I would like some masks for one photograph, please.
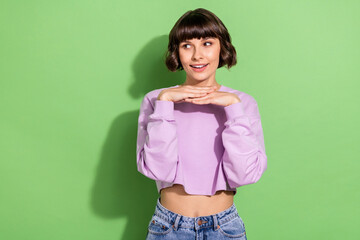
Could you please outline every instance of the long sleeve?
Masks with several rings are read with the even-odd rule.
[[[155,100],[154,108],[146,94],[141,104],[138,120],[137,147],[137,167],[138,171],[147,177],[156,180],[164,181],[170,183],[174,181],[177,172],[178,156],[178,150],[177,127],[174,115],[174,102],[171,101]]]
[[[222,133],[222,139],[225,150],[222,159],[223,169],[230,187],[235,188],[240,186],[254,183],[258,181],[267,167],[267,157],[265,151],[264,138],[258,106],[256,100],[251,96],[247,99],[248,105],[243,101],[224,107],[227,119],[228,120],[224,123],[225,127]]]

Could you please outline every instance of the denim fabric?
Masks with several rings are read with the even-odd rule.
[[[158,197],[155,211],[148,225],[148,229],[146,237],[146,240],[156,240],[160,239],[173,240],[223,240],[229,239],[236,240],[247,240],[244,223],[242,219],[239,215],[235,205],[233,202],[232,206],[225,210],[216,214],[206,216],[192,217],[184,216],[173,212],[164,207],[160,202],[160,197]]]

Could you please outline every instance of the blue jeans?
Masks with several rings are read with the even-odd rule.
[[[164,207],[160,202],[160,196],[157,200],[155,211],[148,225],[148,229],[146,237],[146,240],[156,240],[160,239],[173,240],[223,240],[228,239],[247,240],[244,223],[242,219],[239,215],[234,202],[231,207],[221,212],[212,215],[195,217],[188,217],[173,212]]]

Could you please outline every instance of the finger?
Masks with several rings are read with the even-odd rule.
[[[200,100],[196,99],[192,99],[191,102],[195,104],[207,104],[211,103],[211,99],[204,99]]]
[[[193,93],[189,93],[189,97],[192,98],[197,98],[209,96],[215,93],[215,90],[212,90],[207,92]]]
[[[216,87],[195,87],[191,86],[186,88],[185,88],[187,92],[195,93],[204,92],[211,92],[216,91]]]
[[[188,98],[188,99],[195,100],[199,101],[200,100],[210,99],[212,97],[208,95],[210,94],[207,94],[207,95],[199,97],[192,98]]]
[[[207,92],[202,92],[204,93],[189,93],[187,94],[187,98],[198,98],[202,97],[207,96]]]
[[[210,98],[207,96],[203,96],[205,97],[193,98],[192,100],[198,101],[208,99]]]
[[[210,98],[214,95],[211,93],[210,93],[206,94],[206,95],[195,98],[192,98],[198,100],[209,98]]]
[[[217,90],[213,89],[190,89],[186,91],[186,93],[193,94],[204,94],[211,93]]]

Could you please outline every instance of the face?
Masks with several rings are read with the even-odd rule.
[[[186,72],[186,81],[189,83],[196,84],[200,81],[206,81],[210,83],[215,83],[215,74],[219,63],[220,53],[220,42],[218,38],[204,38],[198,39],[194,38],[180,43],[179,46],[179,56],[181,63],[183,67]]]

